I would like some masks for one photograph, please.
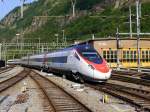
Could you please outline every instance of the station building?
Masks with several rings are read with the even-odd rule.
[[[119,65],[119,67],[124,68],[128,68],[137,67],[138,65],[138,60],[137,39],[135,38],[131,39],[127,38],[122,38],[117,41],[115,38],[110,38],[108,39],[104,38],[106,39],[101,39],[87,40],[86,42],[90,43],[98,52],[102,56],[106,59],[110,67],[117,67],[117,57],[118,59]],[[140,51],[140,67],[149,68],[150,68],[150,38],[141,38],[139,43]],[[117,56],[117,51],[118,53],[118,57]]]

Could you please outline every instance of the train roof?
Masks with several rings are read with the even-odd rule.
[[[62,51],[74,49],[82,48],[87,46],[87,45],[91,47],[92,47],[90,43],[88,42],[83,42],[85,43],[74,44],[63,49],[59,50],[58,51]],[[56,51],[56,52],[57,52],[57,51]]]
[[[19,61],[21,60],[19,59],[11,59],[7,60],[7,62]]]

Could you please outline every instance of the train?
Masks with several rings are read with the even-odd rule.
[[[3,67],[5,67],[5,61],[4,60],[0,60],[0,68]]]
[[[16,65],[20,65],[21,61],[21,59],[9,59],[11,60],[7,60],[7,65],[11,66]]]
[[[138,66],[138,57],[137,42],[137,38],[132,37],[134,38],[130,39],[132,38],[119,38],[118,42],[116,39],[117,38],[106,38],[94,39],[85,41],[92,45],[103,58],[105,58],[107,62],[111,68],[115,68],[118,67],[117,62],[119,62],[119,67],[122,68],[137,68]],[[140,43],[139,41],[140,50],[139,48],[140,54],[140,67],[146,68],[150,68],[150,38],[140,38]]]
[[[64,49],[46,53],[36,55],[28,56],[24,57],[20,59],[20,63],[22,66],[26,66],[34,68],[38,68],[49,71],[50,72],[61,74],[66,77],[68,76],[72,76],[75,79],[80,81],[81,82],[87,81],[98,82],[106,82],[111,76],[111,70],[108,65],[104,58],[94,49],[94,47],[89,44],[76,44],[78,45],[73,45]]]

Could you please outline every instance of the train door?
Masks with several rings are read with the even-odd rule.
[[[47,68],[48,66],[48,64],[47,53],[45,53],[43,59],[43,61],[42,66]]]
[[[74,58],[75,58],[74,55],[75,52],[74,51],[70,51],[68,58],[68,68],[74,73],[76,73],[77,72],[76,67],[76,62]]]

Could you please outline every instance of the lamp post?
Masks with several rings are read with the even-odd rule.
[[[55,33],[56,39],[56,44],[58,48],[59,37],[58,39],[58,36],[60,35],[56,34]]]
[[[0,42],[0,61],[2,58],[2,51],[1,53],[2,49],[2,44]]]
[[[65,33],[64,35],[65,31],[63,30],[62,29],[63,37],[63,43],[65,39],[64,40]]]
[[[16,35],[17,40],[16,38],[17,42],[17,49],[19,45],[18,46],[19,42],[18,41],[20,34],[18,32]]]
[[[117,54],[117,70],[120,70],[120,65],[119,52],[119,47],[120,49],[119,42],[120,44],[119,39],[119,29],[117,28],[116,38],[116,42]]]
[[[21,2],[21,19],[22,19],[24,15],[23,16],[24,6],[23,8],[24,4],[24,2],[27,0],[20,0]]]
[[[63,42],[65,45],[66,42],[65,31],[66,30],[62,30],[63,34]]]
[[[130,19],[130,38],[132,38],[133,37],[132,32],[132,15],[131,8],[131,4],[129,7]]]
[[[40,53],[40,50],[41,40],[42,39],[38,38],[39,43],[38,47],[39,51],[38,53]]]
[[[72,6],[72,12],[73,10],[72,14],[73,12],[72,16],[75,17],[75,15],[76,17],[75,12],[76,0],[71,0]]]
[[[138,7],[140,7],[139,3],[140,5],[140,1],[138,0],[136,0],[136,12],[137,26],[137,64],[138,72],[142,71],[140,69],[140,63],[141,65],[140,58],[140,17],[138,17],[142,15],[141,14],[139,10],[140,9],[142,9]]]

